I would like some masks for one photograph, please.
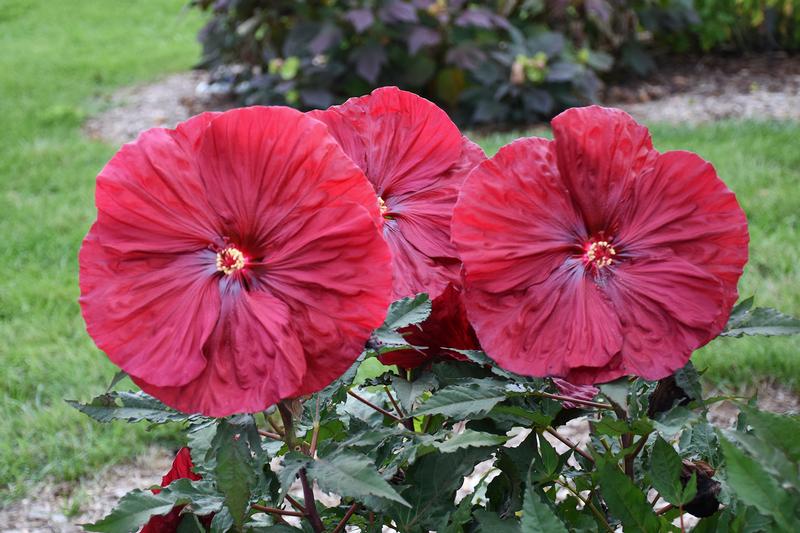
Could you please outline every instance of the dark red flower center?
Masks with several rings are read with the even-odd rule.
[[[597,239],[592,239],[585,243],[583,247],[583,260],[586,265],[595,269],[600,270],[609,266],[616,260],[617,252],[611,242],[601,237]]]
[[[245,255],[240,250],[232,246],[230,246],[218,252],[216,258],[216,266],[218,271],[222,272],[226,275],[231,275],[244,268],[247,262]]]

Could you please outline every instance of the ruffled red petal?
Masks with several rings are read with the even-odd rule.
[[[369,96],[347,100],[345,104],[322,111],[313,111],[310,115],[326,123],[344,150],[365,173],[388,209],[384,230],[395,259],[395,299],[426,291],[432,298],[437,297],[449,283],[458,281],[459,263],[450,241],[450,222],[459,187],[470,170],[485,158],[481,149],[463,137],[444,111],[419,96],[391,87],[374,90]]]
[[[608,229],[616,224],[616,212],[629,200],[630,184],[644,169],[652,165],[658,154],[653,148],[651,139],[647,128],[636,123],[631,116],[621,110],[596,106],[569,109],[551,120],[560,177],[567,188],[572,199],[582,216],[588,231],[593,232]]]
[[[727,316],[726,297],[721,280],[673,253],[620,263],[608,285],[607,292],[614,303],[615,310],[623,325],[622,333],[624,338],[619,375],[631,374],[654,380],[663,378],[686,364],[694,350],[702,346],[719,333],[715,325],[722,313]]]
[[[293,395],[304,375],[306,368],[305,355],[298,339],[291,327],[288,307],[280,300],[264,292],[258,291],[248,292],[232,287],[224,294],[220,319],[204,350],[209,362],[204,372],[191,382],[179,387],[157,387],[137,377],[131,376],[143,390],[176,409],[188,412],[201,412],[209,416],[221,417],[238,412],[255,412]]]
[[[362,172],[343,155],[341,149],[322,124],[291,108],[256,106],[228,111],[215,118],[209,125],[200,145],[198,156],[201,180],[206,190],[209,204],[219,218],[224,234],[239,245],[257,254],[264,252],[268,236],[280,231],[285,218],[311,212],[343,197],[368,209],[376,222],[380,220],[376,196]]]
[[[499,293],[506,291],[525,291],[528,287],[545,281],[573,252],[576,239],[585,238],[586,232],[581,220],[559,178],[551,142],[544,139],[529,138],[518,140],[502,148],[494,157],[475,168],[463,185],[459,199],[454,211],[452,230],[453,240],[464,263],[467,283],[471,290]]]
[[[173,130],[154,128],[141,133],[135,142],[124,145],[102,170],[97,178],[95,198],[98,212],[98,223],[95,229],[104,246],[123,252],[145,251],[163,253],[182,252],[204,248],[217,237],[217,220],[207,202],[203,185],[200,181],[195,162],[198,142],[216,113],[204,113],[188,120]]]
[[[746,219],[734,196],[717,177],[711,166],[693,154],[674,152],[661,155],[653,150],[647,130],[622,112],[595,107],[569,110],[553,120],[555,142],[526,138],[503,148],[495,157],[479,166],[466,180],[453,217],[453,238],[466,268],[467,308],[484,350],[503,367],[522,374],[560,376],[576,384],[596,383],[631,374],[659,380],[685,364],[693,351],[719,334],[737,297],[736,285],[747,257]],[[599,265],[588,253],[600,241],[612,260]]]
[[[208,249],[181,254],[156,254],[141,252],[122,253],[101,244],[98,230],[102,223],[97,221],[84,240],[79,256],[81,297],[79,301],[89,334],[112,361],[127,372],[159,385],[171,384],[181,385],[190,381],[203,371],[206,365],[203,347],[216,323],[220,308],[219,291],[213,277],[215,256]]]
[[[737,284],[748,258],[749,237],[746,217],[733,192],[720,180],[711,164],[691,152],[673,151],[660,155],[649,172],[635,181],[632,200],[621,215],[620,247],[631,249],[631,253],[645,253],[668,249],[684,260],[714,276],[722,282],[726,297],[721,309],[728,311],[738,298]],[[725,325],[729,316],[729,312],[722,312],[709,332],[709,340],[717,335]]]
[[[287,220],[280,241],[270,242],[276,252],[265,260],[265,282],[267,289],[287,304],[291,312],[293,329],[305,351],[307,369],[294,396],[314,392],[326,386],[348,369],[360,353],[373,330],[382,324],[389,304],[392,284],[389,249],[378,233],[370,215],[362,205],[341,200],[308,213],[301,219]]]
[[[163,231],[152,238],[163,245],[126,244],[140,235],[100,215],[81,251],[81,301],[90,334],[115,363],[125,369],[142,388],[177,409],[216,416],[259,411],[284,398],[316,391],[329,384],[353,363],[373,329],[382,323],[391,295],[390,253],[377,224],[379,217],[376,195],[366,178],[319,122],[288,108],[247,108],[192,120],[203,128],[182,126],[145,137],[150,144],[135,147],[160,168],[177,153],[182,162],[173,166],[184,189],[172,183],[173,190],[189,196],[213,229],[211,236],[200,232],[208,228],[181,223],[196,239],[187,239],[183,233]],[[218,272],[217,254],[231,245],[244,255],[242,270]],[[138,199],[146,198],[151,184],[136,182],[142,190]],[[133,217],[132,227],[148,226]],[[163,180],[151,185],[160,191]],[[106,236],[115,246],[105,246]]]

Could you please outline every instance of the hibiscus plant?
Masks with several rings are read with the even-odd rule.
[[[253,107],[199,115],[171,129],[153,128],[120,149],[97,177],[97,217],[80,250],[81,307],[91,338],[121,370],[105,393],[73,406],[98,421],[181,425],[187,440],[160,486],[131,491],[103,520],[83,526],[90,531],[417,532],[708,531],[800,531],[800,419],[759,411],[754,398],[705,395],[690,354],[718,337],[800,334],[800,320],[738,298],[737,285],[749,255],[746,214],[710,164],[691,152],[657,152],[646,129],[622,111],[594,106],[568,110],[553,120],[554,139],[520,138],[488,159],[434,103],[390,86],[323,111],[301,112],[281,107]],[[712,424],[708,409],[720,400],[734,403],[740,413],[733,428]],[[141,390],[119,390],[128,376]]]

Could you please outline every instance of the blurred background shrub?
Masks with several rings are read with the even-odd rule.
[[[234,95],[244,104],[288,105],[302,109],[323,108],[382,85],[395,85],[422,95],[441,105],[461,124],[529,123],[550,117],[564,108],[597,100],[604,76],[648,75],[656,69],[654,54],[677,52],[740,51],[771,49],[797,49],[800,42],[800,0],[499,0],[480,2],[457,0],[194,0],[190,4],[211,14],[199,36],[204,51],[201,66],[211,71],[211,90]]]

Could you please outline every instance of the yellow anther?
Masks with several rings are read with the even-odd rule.
[[[613,260],[611,256],[616,255],[616,251],[608,241],[596,241],[591,244],[585,254],[586,259],[589,263],[593,263],[598,269],[606,267],[612,264]]]
[[[229,247],[217,253],[216,260],[216,264],[217,270],[222,272],[226,275],[230,275],[237,271],[245,267],[245,256],[241,251],[233,247]]]

